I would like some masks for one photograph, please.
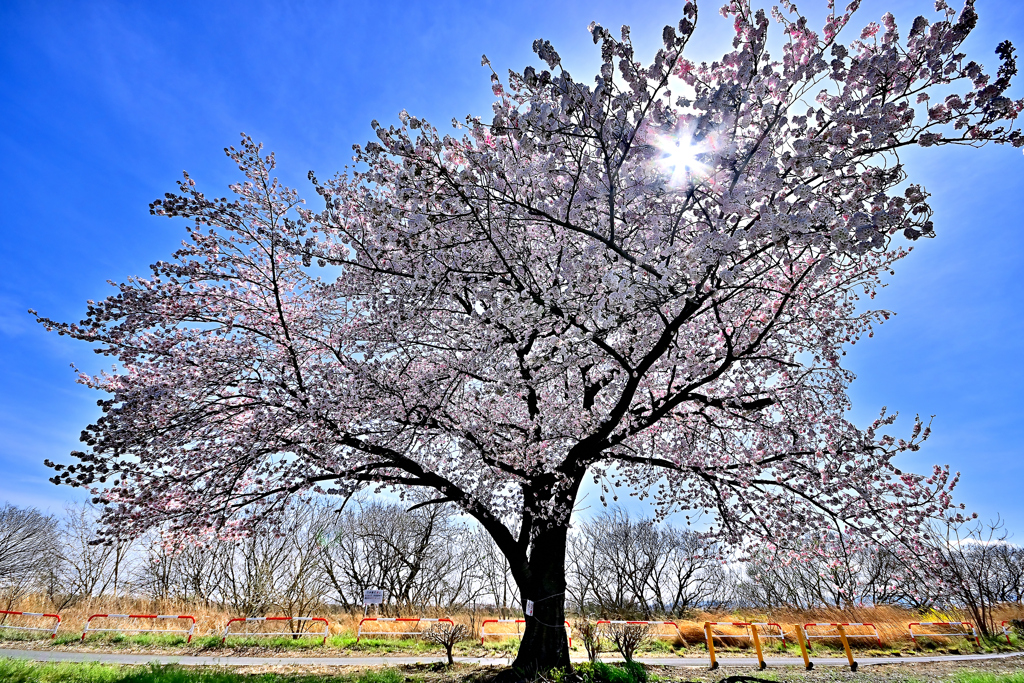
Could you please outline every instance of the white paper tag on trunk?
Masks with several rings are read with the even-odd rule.
[[[534,602],[531,600],[526,600],[525,613],[528,616],[533,616],[534,612]]]

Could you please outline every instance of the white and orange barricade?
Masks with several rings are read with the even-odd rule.
[[[878,646],[882,646],[880,635],[875,625],[872,623],[843,622],[845,623],[810,623],[804,624],[805,634],[807,639],[818,638],[836,638],[843,634],[847,638],[875,638]],[[837,633],[833,634],[818,634],[812,635],[806,633],[807,627],[831,627],[836,629]],[[874,632],[866,634],[850,633],[845,632],[847,627],[860,627],[869,628]]]
[[[321,636],[323,646],[329,634],[329,623],[326,618],[309,616],[302,617],[280,616],[271,616],[269,617],[239,617],[230,619],[227,623],[222,638],[222,645],[226,643],[226,638],[230,635],[246,637],[268,637],[272,636],[283,637],[297,637],[305,634],[292,630],[285,632],[250,631],[230,633],[230,627],[234,623],[289,622],[289,626],[294,622],[323,622],[323,634],[315,634],[311,631],[307,631],[306,634]]]
[[[36,613],[17,611],[0,610],[0,615],[2,615],[3,623],[0,623],[0,629],[49,632],[51,639],[55,638],[62,619],[58,614]],[[52,627],[47,627],[20,625],[11,625],[7,623],[6,616],[20,616],[34,618],[40,618],[55,619],[54,623]]]
[[[971,622],[913,622],[908,624],[908,632],[912,639],[916,643],[916,637],[958,637],[973,638],[980,648],[980,641],[975,628]],[[963,631],[957,631],[948,633],[936,632],[919,632],[915,634],[913,630],[913,626],[928,627],[946,626],[951,627],[958,626],[970,629],[970,633]]]
[[[80,641],[84,642],[88,632],[150,633],[159,633],[164,634],[179,633],[187,635],[187,642],[191,643],[196,623],[195,617],[191,615],[163,615],[101,614],[92,614],[87,620]],[[153,620],[178,620],[188,622],[188,628],[175,629],[139,628],[130,626],[115,628],[92,628],[93,619],[122,620]]]
[[[481,646],[484,642],[485,637],[489,636],[510,638],[511,637],[522,638],[523,634],[519,627],[525,623],[525,619],[486,619],[481,622],[480,631]],[[516,631],[513,633],[505,633],[497,632],[487,633],[486,628],[488,624],[514,624]],[[571,627],[568,621],[564,621],[564,625],[568,638],[569,647],[572,647],[572,642]]]
[[[1009,621],[1005,620],[1001,622],[1001,628],[1003,633],[1006,638],[1008,644],[1011,644],[1010,635],[1010,631],[1008,627]]]
[[[420,623],[447,623],[454,626],[454,621],[450,617],[430,618],[408,617],[365,617],[360,620],[357,629],[357,643],[363,635],[382,636],[386,637],[411,635],[416,636],[421,636],[424,630],[369,630],[363,624],[368,623],[372,625],[391,624],[400,629],[416,628]]]
[[[858,666],[853,657],[849,642],[849,638],[875,638],[879,646],[882,645],[877,627],[873,623],[863,622],[848,622],[838,623],[834,622],[824,623],[812,623],[803,624],[803,637],[808,640],[815,638],[826,639],[840,638],[842,644],[850,666],[851,671],[856,671]],[[817,634],[811,634],[806,631],[811,627],[827,627],[835,630],[835,633]],[[869,634],[847,633],[846,627],[860,627],[872,629],[873,633]]]
[[[808,648],[809,644],[806,638],[806,630],[798,624],[794,626],[794,631],[796,635],[797,642],[800,648],[803,661],[804,661],[805,669],[809,671],[813,669],[814,665],[809,658]]]
[[[750,639],[755,649],[759,664],[759,670],[765,670],[766,665],[760,640],[762,636],[758,632],[758,626],[777,626],[781,635],[783,629],[776,623],[728,622],[704,622],[704,628],[711,665],[711,669],[717,669],[719,665],[717,661],[714,645],[714,638],[721,640],[728,638],[739,638]],[[749,633],[733,634],[713,633],[712,626],[726,626],[741,627],[747,629]]]
[[[656,638],[670,638],[677,639],[684,643],[686,642],[677,624],[672,621],[654,621],[626,620],[600,620],[595,623],[599,634],[602,628],[602,625],[623,624],[647,625],[652,628],[656,628],[670,626],[674,632],[668,633],[649,633],[647,637]]]
[[[783,646],[786,642],[786,637],[783,629],[781,625],[775,622],[751,622],[752,626],[760,628],[760,638],[765,639],[772,639],[776,638],[781,639]],[[772,627],[778,630],[777,634],[771,633],[768,629]]]

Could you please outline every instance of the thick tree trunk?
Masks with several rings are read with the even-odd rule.
[[[521,599],[525,611],[528,600],[533,602],[533,616],[525,616],[525,629],[519,652],[512,666],[518,678],[532,678],[535,674],[557,668],[569,668],[570,664],[567,632],[565,628],[565,561],[567,529],[563,524],[539,532],[533,540],[526,575],[519,585]]]

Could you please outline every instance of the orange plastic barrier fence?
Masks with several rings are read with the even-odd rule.
[[[866,638],[875,637],[878,645],[882,645],[877,627],[872,623],[857,623],[851,622],[849,623],[809,623],[804,625],[806,638],[834,638],[838,636],[832,634],[816,635],[812,635],[806,634],[806,628],[814,626],[819,627],[870,627],[874,632],[874,634],[844,634],[848,638]]]
[[[753,624],[750,622],[704,622],[705,631],[710,626],[731,626],[748,628]],[[738,638],[751,639],[751,635],[748,633],[744,633],[740,634],[711,634],[720,640],[728,638]]]
[[[748,622],[704,622],[704,627],[712,669],[718,669],[718,664],[713,641],[716,636],[712,631],[711,627],[717,625],[725,625],[748,628],[750,634],[716,634],[720,640],[726,638],[749,638],[754,645],[759,664],[759,670],[764,670],[767,666],[764,659],[758,629],[758,625],[772,625],[777,626],[782,634],[781,626],[774,623],[760,624]]]
[[[511,637],[517,637],[522,638],[522,633],[518,628],[519,624],[525,624],[525,619],[486,619],[481,622],[480,633],[481,644],[483,644],[486,636]],[[513,634],[493,633],[487,634],[485,631],[486,625],[492,623],[514,623],[517,627],[517,632]],[[568,621],[564,621],[569,641],[569,647],[572,647],[571,627]]]
[[[393,617],[389,618],[383,617],[366,617],[360,620],[357,629],[357,643],[363,635],[393,636],[402,635],[422,635],[422,630],[412,631],[373,631],[365,630],[363,626],[364,622],[393,623],[398,623],[407,622],[411,623],[428,622],[432,623],[443,622],[450,624],[454,626],[453,620],[447,617],[437,618],[409,618]]]
[[[329,634],[329,624],[327,618],[317,617],[300,617],[279,616],[275,617],[246,617],[232,618],[227,622],[222,639],[222,646],[229,634],[230,627],[232,623],[240,622],[238,623],[277,621],[297,621],[322,622],[324,626],[322,645],[324,645]],[[286,634],[270,632],[242,633],[237,633],[233,634],[250,637],[293,635],[300,635],[298,634]]]
[[[145,633],[149,632],[168,633],[182,633],[187,634],[187,642],[191,642],[196,623],[194,616],[190,615],[142,615],[120,614],[95,614],[88,617],[81,638],[82,643],[89,632],[124,632]],[[105,619],[154,620],[169,619],[190,621],[189,629],[155,629],[133,628],[91,628],[92,619]]]
[[[651,626],[656,626],[671,625],[675,631],[675,634],[663,634],[659,633],[649,634],[649,637],[656,638],[673,638],[677,637],[681,640],[685,642],[681,632],[675,622],[671,621],[638,621],[632,620],[628,621],[612,620],[600,620],[596,622],[596,628],[600,631],[602,624],[645,624]]]
[[[960,637],[958,636],[968,637],[967,632],[945,633],[914,633],[913,626],[962,626],[971,628],[970,637],[974,638],[980,648],[980,642],[976,630],[971,622],[913,622],[908,624],[908,631],[913,641],[916,643],[916,637]]]
[[[814,666],[813,662],[810,660],[808,652],[808,642],[806,638],[806,632],[804,628],[797,624],[794,628],[796,636],[797,642],[799,646],[806,670],[811,671]]]
[[[777,638],[781,639],[782,643],[785,644],[786,638],[783,628],[780,624],[773,622],[752,622],[752,626],[763,627],[763,631],[759,634],[761,638],[766,639]],[[773,627],[777,628],[779,632],[777,635],[766,632],[767,627]]]
[[[853,656],[849,644],[848,638],[854,638],[873,637],[869,634],[847,634],[845,628],[849,626],[860,627],[870,627],[874,632],[874,636],[881,647],[880,634],[873,623],[843,622],[845,623],[808,623],[803,626],[803,637],[809,641],[811,638],[834,638],[838,636],[842,643],[851,671],[857,671],[858,665]],[[811,635],[807,633],[807,627],[832,627],[836,629],[837,634],[823,634]]]
[[[48,628],[24,626],[14,626],[3,623],[0,628],[16,630],[36,631],[51,632],[51,639],[55,638],[61,622],[61,617],[57,614],[34,613],[18,611],[12,611],[0,610],[1,615],[49,618],[56,619],[52,629]]]

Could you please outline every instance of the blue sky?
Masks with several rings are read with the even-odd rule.
[[[149,263],[167,257],[181,239],[182,225],[148,216],[148,203],[171,189],[184,168],[213,193],[235,179],[233,166],[220,151],[244,131],[277,152],[282,177],[308,194],[307,170],[326,178],[350,160],[351,145],[371,139],[370,119],[393,122],[402,108],[437,123],[490,111],[489,73],[479,65],[486,52],[498,72],[536,62],[530,48],[535,37],[551,39],[574,76],[591,80],[596,53],[585,27],[593,19],[612,29],[629,22],[641,54],[651,55],[665,23],[677,23],[682,2],[491,2],[486,0],[421,2],[67,2],[5,0],[0,6],[0,233],[0,499],[57,510],[76,492],[49,484],[42,459],[64,460],[95,413],[95,394],[75,384],[71,363],[93,371],[103,365],[89,348],[44,332],[25,311],[32,307],[55,319],[78,320],[86,300],[107,295],[106,281],[146,272]],[[986,519],[998,514],[1024,539],[1022,396],[1024,340],[1024,159],[1019,150],[989,147],[982,150],[937,149],[915,151],[906,158],[912,178],[933,192],[938,238],[920,244],[876,302],[898,315],[852,352],[854,416],[863,425],[884,405],[906,417],[935,414],[934,436],[920,453],[903,461],[908,469],[927,470],[932,463],[948,463],[964,473],[958,497]],[[1024,5],[1016,0],[978,0],[981,22],[969,45],[971,56],[995,68],[994,45],[1007,38],[1024,48]],[[715,12],[721,1],[703,2],[693,54],[710,60],[729,48],[729,27]],[[864,24],[890,9],[904,27],[934,4],[930,0],[866,1],[856,23]],[[800,7],[820,16],[824,0],[802,0]]]

